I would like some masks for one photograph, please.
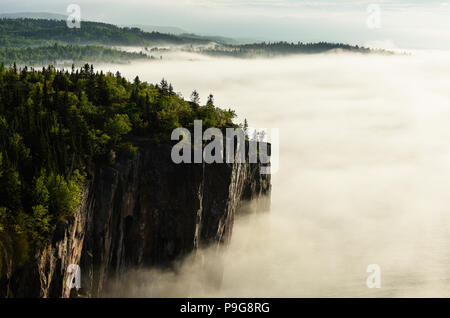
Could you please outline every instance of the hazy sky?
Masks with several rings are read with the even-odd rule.
[[[386,47],[450,49],[450,4],[444,0],[414,0],[410,1],[388,0],[346,0],[340,1],[321,0],[317,1],[305,0],[130,0],[126,1],[112,0],[1,0],[0,12],[37,11],[65,13],[68,4],[75,3],[80,5],[83,19],[91,19],[120,24],[143,24],[181,27],[190,32],[205,34],[217,34],[231,37],[273,40],[302,41],[339,41],[354,44],[376,44]],[[370,15],[377,9],[370,4],[378,6],[380,10],[380,22],[377,28],[370,28],[367,23]]]

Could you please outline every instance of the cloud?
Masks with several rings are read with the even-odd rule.
[[[256,215],[237,219],[230,247],[219,254],[214,250],[207,249],[189,257],[177,267],[177,272],[137,271],[129,275],[130,289],[122,286],[112,294],[124,296],[186,296],[319,297],[336,296],[343,297],[450,296],[450,288],[446,282],[450,273],[448,244],[450,229],[448,182],[450,178],[450,129],[450,96],[448,89],[449,57],[445,52],[421,52],[409,56],[390,56],[335,54],[252,60],[200,58],[191,61],[180,56],[157,63],[114,66],[104,66],[105,71],[118,69],[131,79],[138,73],[141,79],[158,82],[163,76],[187,97],[194,88],[204,97],[213,92],[217,106],[235,108],[241,121],[246,117],[252,127],[280,128],[280,170],[273,178],[272,211],[267,215]],[[379,264],[382,272],[382,289],[368,289],[366,285],[368,264]],[[216,281],[223,275],[222,285]]]

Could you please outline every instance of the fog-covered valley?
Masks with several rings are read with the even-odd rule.
[[[336,53],[268,59],[219,59],[193,55],[181,55],[159,61],[121,65],[104,65],[96,67],[106,71],[119,71],[130,80],[137,75],[143,80],[155,83],[165,78],[187,99],[195,88],[205,103],[209,93],[214,94],[215,104],[221,107],[235,109],[241,123],[246,117],[253,128],[279,128],[280,168],[273,178],[271,214],[241,218],[236,221],[231,244],[219,257],[216,251],[202,251],[182,262],[176,272],[134,272],[129,279],[131,286],[120,288],[110,294],[125,296],[248,296],[256,297],[337,296],[389,297],[394,296],[450,296],[450,216],[449,212],[450,148],[450,104],[449,83],[450,59],[440,52],[416,52],[410,56],[385,56]],[[381,289],[369,289],[366,285],[368,264],[378,264],[381,269]],[[223,269],[223,281],[220,289],[204,277],[204,267]]]

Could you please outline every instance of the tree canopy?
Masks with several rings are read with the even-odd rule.
[[[156,145],[170,141],[171,130],[178,127],[192,128],[194,119],[203,119],[205,129],[209,127],[235,127],[232,121],[236,114],[230,110],[223,110],[214,106],[211,98],[208,105],[194,105],[174,93],[172,86],[165,80],[155,85],[144,82],[137,78],[131,83],[119,74],[95,72],[93,66],[88,64],[79,69],[58,70],[51,66],[38,70],[25,67],[21,70],[15,65],[7,69],[0,63],[0,244],[13,252],[16,264],[26,261],[27,257],[46,240],[53,226],[73,213],[80,203],[85,182],[90,178],[97,164],[113,164],[110,157],[111,151],[120,156],[136,156],[137,145],[133,140],[145,138]]]

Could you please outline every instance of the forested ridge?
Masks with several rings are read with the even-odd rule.
[[[42,45],[49,45],[56,42],[61,44],[94,45],[112,45],[135,46],[146,46],[159,43],[182,44],[191,43],[207,43],[209,40],[190,38],[184,38],[180,36],[155,32],[145,32],[138,28],[120,27],[110,24],[97,22],[81,21],[81,28],[69,28],[64,20],[54,20],[40,19],[21,18],[17,19],[0,19],[0,47],[22,47]]]
[[[100,62],[105,63],[125,63],[134,60],[144,60],[154,58],[142,53],[127,52],[101,46],[85,45],[87,46],[67,45],[59,45],[55,43],[54,45],[22,48],[0,48],[0,61],[8,65],[15,63],[27,65],[70,64],[74,63],[82,65],[87,62],[92,63]]]
[[[363,47],[350,45],[342,43],[331,43],[327,42],[307,43],[299,42],[298,43],[281,41],[281,42],[265,43],[267,42],[238,45],[218,45],[214,47],[201,48],[199,51],[201,53],[213,56],[221,56],[247,58],[250,57],[269,57],[299,54],[314,54],[327,52],[335,50],[339,50],[347,52],[366,53],[377,53],[390,54],[392,53],[384,50],[375,50]]]
[[[7,68],[0,63],[0,269],[7,253],[16,267],[22,265],[41,248],[56,224],[72,214],[80,203],[83,188],[98,164],[111,165],[119,156],[135,157],[138,149],[134,140],[145,138],[157,146],[170,140],[170,134],[175,127],[192,127],[194,119],[202,119],[204,127],[236,127],[232,121],[236,114],[231,110],[225,110],[215,107],[212,94],[205,105],[200,105],[198,94],[194,91],[190,101],[186,101],[175,92],[171,84],[164,80],[156,85],[143,82],[137,77],[131,82],[118,74],[95,72],[93,66],[87,64],[80,69],[58,70],[51,66],[38,70],[25,67],[21,70],[15,66]]]

